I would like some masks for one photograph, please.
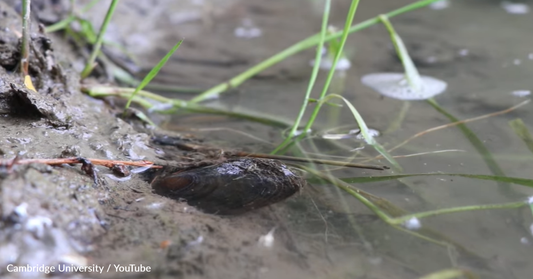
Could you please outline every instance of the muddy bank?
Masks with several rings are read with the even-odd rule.
[[[285,266],[283,273],[308,274],[314,269],[301,251],[288,244],[290,238],[285,234],[276,235],[276,245],[270,249],[257,244],[259,239],[275,227],[279,227],[276,214],[268,208],[238,217],[220,217],[202,213],[184,203],[154,194],[147,181],[137,174],[127,181],[118,181],[106,168],[99,168],[97,181],[75,166],[64,165],[57,167],[33,164],[22,166],[2,166],[0,182],[0,273],[2,278],[43,278],[51,275],[43,273],[12,272],[14,266],[47,266],[57,268],[53,276],[99,278],[135,277],[160,278],[186,277],[235,278],[278,277],[279,273],[272,266]],[[128,123],[115,116],[116,112],[102,101],[90,98],[79,91],[79,73],[71,67],[79,63],[68,42],[59,36],[50,36],[39,32],[37,26],[33,25],[30,70],[37,92],[26,89],[18,71],[21,20],[14,7],[0,2],[0,99],[1,127],[0,150],[3,159],[13,159],[17,154],[23,158],[43,158],[82,157],[121,160],[148,160],[161,163],[162,152],[149,141],[153,131],[138,131]],[[103,266],[107,268],[109,264],[123,265],[136,264],[151,268],[149,274],[138,269],[119,272],[112,267],[109,272],[69,273],[56,272],[72,266]]]

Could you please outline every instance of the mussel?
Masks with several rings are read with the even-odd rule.
[[[207,213],[226,215],[243,213],[281,201],[298,192],[305,184],[305,180],[296,174],[285,165],[276,160],[252,158],[240,158],[209,166],[182,171],[159,177],[154,180],[152,186],[157,193],[178,199],[186,200],[190,205],[194,206]]]

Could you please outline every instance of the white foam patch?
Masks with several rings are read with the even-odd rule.
[[[347,70],[351,68],[351,63],[348,59],[343,57],[342,59],[341,57],[337,63],[336,68],[337,71],[343,71]],[[321,59],[320,63],[319,68],[323,70],[329,70],[332,68],[333,64],[333,59],[330,58],[326,56],[325,56]],[[311,60],[310,62],[310,66],[314,66],[315,62],[315,60]]]
[[[411,87],[407,81],[403,73],[375,73],[366,75],[361,78],[361,82],[379,93],[387,97],[403,100],[426,100],[444,92],[447,87],[447,83],[441,80],[427,76],[420,76],[422,85],[420,90],[416,90]]]
[[[529,12],[529,7],[527,4],[523,3],[514,3],[506,1],[505,1],[501,3],[501,6],[507,13],[512,14],[528,14]]]
[[[434,10],[440,10],[448,8],[450,5],[450,4],[449,0],[442,0],[440,1],[431,3],[428,7]]]

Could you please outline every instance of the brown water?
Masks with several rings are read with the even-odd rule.
[[[278,224],[275,233],[275,249],[262,251],[265,268],[255,274],[259,278],[415,278],[444,268],[463,267],[475,270],[483,278],[530,278],[533,240],[530,227],[533,222],[530,209],[491,210],[443,215],[422,220],[422,224],[458,243],[487,261],[476,262],[442,246],[409,235],[378,220],[355,199],[330,187],[319,186],[315,191],[308,191],[276,208]],[[422,9],[393,18],[392,23],[406,44],[421,73],[441,79],[449,84],[447,91],[435,100],[458,119],[465,119],[505,109],[529,98],[513,96],[511,92],[519,90],[533,90],[533,38],[530,31],[533,21],[531,15],[508,14],[497,1],[472,1],[450,1],[450,7],[442,10]],[[157,46],[137,51],[145,53],[140,64],[153,65],[178,39],[185,37],[185,42],[158,78],[164,81],[206,88],[228,79],[260,61],[319,30],[323,2],[310,0],[274,1],[209,1],[190,23],[172,24],[171,20],[163,18],[154,32],[159,38]],[[334,85],[360,112],[368,126],[383,132],[388,130],[404,105],[402,101],[384,98],[361,84],[360,77],[367,73],[402,70],[399,60],[395,57],[388,35],[382,26],[376,25],[350,36],[345,51],[353,65]],[[522,200],[533,193],[529,188],[510,185],[513,195],[504,194],[494,182],[443,176],[406,178],[400,181],[355,185],[412,212],[468,205],[500,203]],[[288,59],[219,99],[206,103],[213,106],[263,113],[291,120],[297,116],[311,71],[309,62],[314,56],[313,50],[307,50]],[[455,127],[428,134],[393,152],[397,155],[452,149],[458,151],[397,159],[407,173],[447,172],[452,173],[493,174],[478,152],[459,129]],[[529,104],[513,112],[468,124],[491,153],[506,176],[532,178],[533,155],[507,125],[509,120],[520,118],[533,130],[533,113]],[[221,117],[179,114],[167,126],[174,129],[229,128],[248,133],[255,139],[227,130],[198,133],[226,146],[268,152],[281,140],[282,130],[254,123]],[[400,127],[377,138],[381,144],[390,147],[425,129],[449,123],[448,119],[425,102],[410,102],[410,107]],[[331,142],[313,138],[303,142],[306,151],[327,154],[351,155],[360,142],[353,141]],[[344,125],[357,126],[347,108],[341,110],[328,108],[318,117],[317,132]],[[355,21],[362,21],[413,1],[361,1]],[[246,18],[263,31],[260,37],[248,39],[235,37],[234,31]],[[350,1],[334,1],[330,18],[333,25],[342,27]],[[286,248],[302,255],[301,267],[282,260]],[[343,177],[388,174],[359,170],[342,170],[335,173]],[[326,72],[321,72],[317,88],[322,84]],[[369,147],[365,147],[367,154],[374,154]]]

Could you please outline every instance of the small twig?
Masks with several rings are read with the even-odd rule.
[[[154,163],[150,161],[145,160],[139,161],[129,161],[109,160],[103,159],[85,158],[90,162],[95,165],[99,165],[111,168],[118,164],[132,166],[143,167],[158,168],[162,168],[162,166],[154,165]],[[80,157],[73,157],[69,158],[44,159],[23,159],[19,160],[16,164],[20,164],[20,165],[24,164],[39,163],[51,165],[72,164],[84,163],[80,161]]]
[[[21,69],[23,76],[27,76],[29,73],[29,58],[30,48],[29,44],[30,38],[30,10],[31,0],[23,0],[22,13],[23,17],[22,28],[22,46],[21,65]]]
[[[98,185],[97,169],[94,168],[94,165],[99,165],[107,167],[116,172],[118,167],[123,175],[127,170],[124,169],[124,165],[158,169],[162,168],[162,166],[154,165],[154,163],[146,160],[140,161],[121,161],[115,160],[95,159],[79,157],[48,159],[21,159],[17,156],[9,160],[0,160],[0,167],[5,167],[5,168],[9,174],[12,170],[13,166],[18,165],[22,165],[36,163],[51,165],[74,164],[82,164],[81,170],[92,177],[95,185]]]

